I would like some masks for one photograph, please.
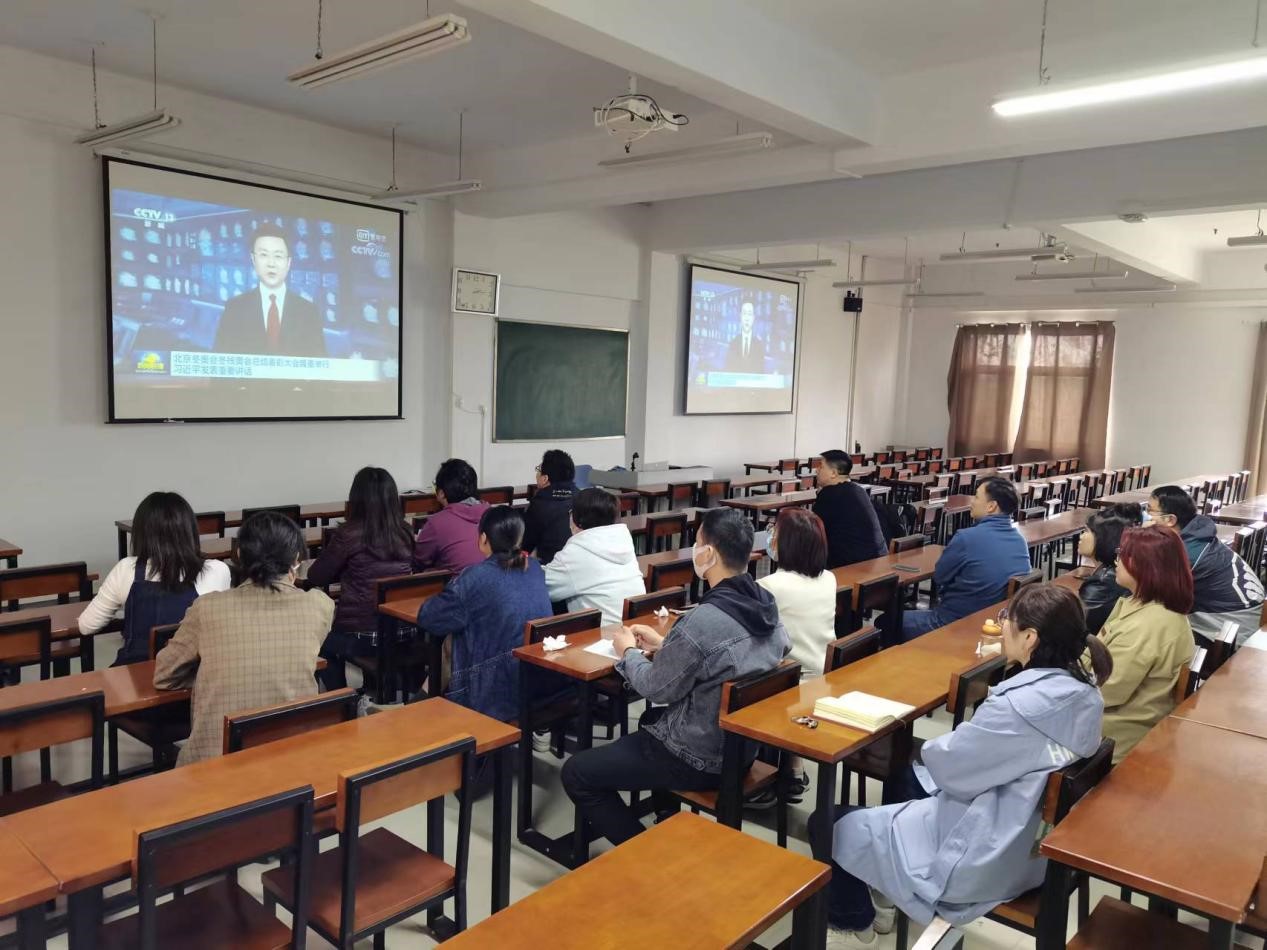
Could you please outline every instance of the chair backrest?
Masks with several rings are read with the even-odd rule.
[[[1082,798],[1108,774],[1112,767],[1114,740],[1105,737],[1094,753],[1050,774],[1048,780],[1042,807],[1044,820],[1053,825],[1058,824]]]
[[[698,502],[701,507],[709,507],[714,499],[723,499],[729,497],[731,489],[731,479],[708,479],[701,483],[698,495]]]
[[[722,690],[721,708],[728,712],[735,712],[782,692],[794,688],[799,684],[801,672],[800,664],[786,659],[778,666],[773,669],[723,683]]]
[[[22,599],[42,597],[55,597],[59,603],[69,603],[73,594],[81,601],[92,599],[92,590],[86,563],[81,561],[0,570],[0,602],[7,603],[10,610],[15,610]]]
[[[514,486],[496,486],[498,487],[481,488],[476,491],[478,499],[491,505],[508,505],[513,502],[514,494]]]
[[[226,516],[224,511],[215,511],[213,512],[201,512],[195,514],[198,530],[200,536],[213,536],[224,537],[226,532]]]
[[[923,448],[921,449],[917,449],[914,456],[917,461],[926,461],[930,458],[931,450],[927,448]]]
[[[591,609],[531,620],[525,623],[523,643],[525,646],[540,642],[547,636],[569,635],[595,629],[602,626],[602,615],[600,610]]]
[[[856,626],[854,620],[854,588],[850,586],[837,588],[835,604],[835,632],[838,637],[842,637],[852,632]]]
[[[431,596],[442,591],[452,577],[452,572],[445,570],[431,570],[413,574],[375,580],[375,604],[382,604],[402,600]]]
[[[889,545],[889,550],[891,554],[895,554],[924,547],[927,542],[927,537],[921,533],[919,534],[914,534],[892,539]]]
[[[648,591],[660,591],[667,588],[684,586],[689,589],[695,580],[694,568],[689,560],[664,563],[655,563],[651,565],[647,585]]]
[[[660,513],[649,513],[646,517],[646,523],[649,542],[653,547],[658,540],[679,536],[684,544],[688,527],[687,516],[680,512],[664,512]]]
[[[892,454],[892,460],[896,463],[901,463],[905,462],[908,456],[908,452],[905,450],[894,450]]]
[[[17,621],[0,622],[0,671],[6,667],[38,663],[40,680],[47,680],[51,675],[51,621],[48,616]]]
[[[785,458],[779,460],[779,471],[785,473],[790,473],[795,474],[799,472],[800,464],[800,458]]]
[[[966,719],[969,709],[974,709],[986,698],[990,687],[1001,682],[1006,666],[1006,660],[1002,655],[992,658],[967,671],[952,674],[947,697],[947,711],[952,714],[955,728]]]
[[[1041,584],[1044,580],[1045,576],[1043,570],[1034,570],[1023,574],[1013,576],[1009,578],[1007,586],[1007,598],[1010,600],[1016,593],[1019,589],[1035,584]]]
[[[622,618],[626,622],[635,617],[646,615],[663,607],[667,609],[680,609],[685,607],[689,601],[689,588],[683,586],[654,591],[626,598],[623,605]]]
[[[425,514],[432,514],[442,509],[435,493],[418,493],[414,494],[401,494],[402,514],[406,515]]]
[[[1210,646],[1200,648],[1196,651],[1191,668],[1198,687],[1211,677],[1230,657],[1235,650],[1238,625],[1232,621],[1227,621],[1217,635],[1213,637]]]
[[[1205,647],[1197,647],[1191,662],[1180,669],[1180,673],[1172,692],[1172,700],[1177,705],[1181,703],[1194,693],[1198,684],[1198,679],[1193,671],[1194,667],[1198,668],[1204,661]]]
[[[292,912],[292,939],[289,946],[296,949],[306,946],[311,864],[314,850],[311,835],[314,790],[309,785],[174,824],[137,834],[132,866],[139,909],[139,950],[154,950],[158,945],[155,905],[160,894],[178,885],[246,864],[269,855],[279,854],[295,868],[293,902],[288,905]]]
[[[877,466],[891,462],[892,454],[889,452],[876,452],[873,457],[873,463]]]
[[[857,466],[866,464],[867,460],[867,456],[862,453],[856,453],[848,455],[852,465]]]
[[[894,477],[896,473],[896,466],[892,464],[881,464],[878,468],[877,477],[881,479],[890,479]]]
[[[944,466],[944,461],[937,459],[932,459],[927,464],[927,472],[930,474],[939,474],[943,472]]]
[[[103,692],[96,691],[18,707],[0,712],[0,758],[6,759],[27,752],[40,750],[82,739],[90,739],[90,787],[94,789],[101,787],[103,773],[105,704]],[[47,757],[41,757],[41,781],[51,781],[50,767]]]
[[[859,612],[876,609],[887,610],[897,602],[900,579],[897,573],[892,573],[866,581],[859,585],[857,603]]]
[[[873,625],[867,625],[853,633],[836,639],[827,644],[824,665],[824,672],[830,672],[878,652],[881,646],[879,630]]]
[[[641,496],[634,492],[622,492],[617,494],[618,509],[621,516],[630,515],[637,512],[641,502]]]
[[[943,458],[944,449],[941,447],[935,447],[931,449],[931,458],[934,459],[939,460]]]
[[[244,524],[252,515],[262,512],[275,512],[291,519],[303,529],[304,521],[301,515],[301,506],[297,504],[288,504],[242,509],[242,518]]]
[[[224,716],[222,752],[228,754],[291,736],[306,733],[330,725],[355,719],[358,711],[359,695],[354,689],[345,688],[264,708],[234,713]]]
[[[176,634],[180,627],[180,623],[152,626],[149,636],[149,659],[156,659],[158,654]]]

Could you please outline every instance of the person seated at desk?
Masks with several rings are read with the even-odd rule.
[[[440,466],[434,478],[435,491],[441,510],[430,515],[418,533],[413,554],[414,571],[437,569],[459,572],[486,559],[478,545],[478,524],[490,506],[478,499],[477,474],[464,459],[447,459]]]
[[[1079,539],[1078,554],[1094,562],[1094,568],[1084,581],[1079,591],[1086,613],[1089,634],[1097,634],[1119,599],[1130,596],[1130,592],[1119,584],[1116,577],[1116,561],[1123,531],[1135,525],[1110,513],[1105,509],[1091,514],[1087,520],[1085,529]]]
[[[1011,602],[1003,626],[1003,655],[1022,669],[993,689],[970,721],[923,745],[912,777],[916,798],[905,803],[873,807],[845,806],[830,816],[816,811],[808,825],[816,853],[832,853],[832,871],[828,901],[828,950],[877,947],[876,933],[891,930],[896,907],[925,926],[937,915],[959,926],[1042,884],[1046,860],[1034,856],[1048,774],[1094,753],[1100,745],[1105,703],[1095,685],[1110,678],[1114,662],[1102,643],[1087,634],[1081,603],[1073,592],[1048,583],[1020,589]],[[1082,658],[1089,651],[1090,673]]]
[[[1115,740],[1114,764],[1118,763],[1158,721],[1171,713],[1175,705],[1173,691],[1183,668],[1191,662],[1195,646],[1188,618],[1193,602],[1193,582],[1182,543],[1175,532],[1157,525],[1128,529],[1123,533],[1116,566],[1116,579],[1131,595],[1117,602],[1098,635],[1115,660],[1113,674],[1101,686],[1105,704],[1104,734]]]
[[[815,474],[818,491],[812,510],[822,521],[827,539],[827,568],[834,568],[882,556],[887,553],[887,547],[877,514],[866,489],[850,480],[852,464],[848,454],[840,450],[830,450],[822,453],[822,461]]]
[[[571,535],[570,514],[577,491],[575,483],[575,465],[570,455],[560,450],[548,450],[543,455],[541,463],[536,467],[536,489],[524,514],[525,528],[523,543],[524,550],[535,555],[546,566],[564,546]]]
[[[525,622],[553,615],[541,564],[520,549],[525,525],[519,512],[507,506],[489,507],[478,524],[478,545],[485,559],[462,572],[438,594],[428,599],[418,611],[417,627],[452,638],[452,668],[445,698],[502,721],[515,720],[519,714],[519,677],[513,649],[523,644]]]
[[[570,515],[571,538],[545,568],[545,579],[551,602],[566,601],[569,612],[591,609],[601,609],[604,626],[622,623],[624,599],[645,593],[645,585],[634,548],[632,537],[626,525],[619,523],[618,503],[615,496],[601,488],[593,487],[580,491],[576,496]]]
[[[334,530],[319,556],[308,568],[306,579],[311,585],[323,587],[338,582],[341,588],[335,611],[334,625],[319,654],[327,660],[327,668],[318,674],[327,691],[347,687],[345,657],[374,655],[378,616],[374,583],[380,579],[409,574],[413,538],[404,517],[398,487],[391,474],[382,468],[366,467],[358,471],[350,488],[345,521]]]
[[[1148,515],[1152,521],[1178,534],[1186,550],[1193,578],[1193,599],[1189,620],[1194,633],[1207,642],[1218,636],[1226,622],[1231,621],[1239,627],[1236,639],[1238,646],[1259,628],[1264,596],[1264,585],[1252,568],[1217,537],[1217,525],[1210,517],[1197,513],[1194,501],[1189,494],[1177,486],[1162,486],[1153,491],[1148,504]]]
[[[929,610],[904,612],[902,619],[902,640],[908,641],[1003,600],[1011,577],[1028,573],[1031,569],[1028,546],[1011,519],[1019,503],[1013,483],[1001,477],[989,477],[979,484],[970,504],[970,512],[975,524],[956,532],[938,560],[933,579],[939,596],[937,605]]]
[[[827,644],[835,638],[836,578],[825,566],[827,545],[823,523],[817,515],[803,508],[787,508],[779,513],[768,540],[767,552],[779,568],[757,582],[774,596],[780,619],[786,628],[791,644],[791,658],[801,665],[803,677],[822,674]]]
[[[239,565],[244,581],[236,588],[200,596],[189,609],[178,631],[156,657],[153,685],[159,689],[192,689],[191,734],[179,752],[178,766],[221,755],[224,716],[274,705],[317,693],[315,673],[319,652],[331,627],[335,605],[321,589],[303,591],[294,586],[296,570],[307,549],[301,529],[290,518],[275,512],[259,512],[244,522],[238,537]]]
[[[615,633],[616,670],[649,703],[664,704],[664,709],[644,714],[639,730],[604,746],[581,752],[565,762],[561,776],[565,791],[599,835],[618,845],[644,830],[642,824],[618,793],[629,790],[708,790],[720,787],[723,735],[718,722],[723,682],[777,667],[790,645],[773,597],[746,573],[753,544],[753,530],[749,519],[736,509],[716,508],[703,515],[692,554],[694,570],[709,585],[698,606],[680,620],[664,638],[649,626],[635,625]],[[653,663],[644,652],[656,655]]]
[[[197,522],[193,509],[181,495],[173,492],[153,492],[141,501],[132,519],[132,545],[136,555],[122,559],[110,570],[96,595],[78,618],[78,631],[85,636],[95,634],[111,623],[121,608],[123,612],[123,643],[111,666],[148,660],[151,628],[180,622],[197,596],[231,587],[230,567],[222,561],[202,557]],[[90,642],[83,649],[93,649]]]

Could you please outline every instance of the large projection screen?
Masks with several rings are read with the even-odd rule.
[[[689,278],[687,364],[685,394],[685,414],[786,413],[793,412],[800,283],[691,263]]]
[[[102,159],[108,266],[109,362],[109,422],[198,422],[401,418],[401,211],[117,159]]]

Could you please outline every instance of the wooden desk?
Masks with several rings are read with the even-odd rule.
[[[0,690],[0,712],[6,712],[22,706],[61,699],[96,691],[104,693],[106,718],[161,706],[189,702],[190,690],[159,690],[153,686],[155,661],[144,661],[122,666],[41,680],[28,681]]]
[[[639,568],[645,580],[649,578],[652,566],[691,564],[693,547],[685,547],[678,549],[641,555],[637,559]],[[762,541],[758,541],[750,555],[749,564],[750,571],[755,569],[755,565],[767,556],[766,543]]]
[[[78,619],[88,605],[88,601],[77,601],[66,604],[50,604],[38,607],[30,607],[8,612],[0,612],[0,623],[14,622],[49,617],[51,624],[51,635],[54,640],[66,639],[79,636]],[[119,628],[112,624],[104,632]]]
[[[213,537],[201,539],[200,544],[203,556],[210,559],[225,560],[232,558],[235,538],[220,538]],[[320,547],[324,529],[320,527],[309,527],[303,529],[305,543],[310,551]]]
[[[1248,525],[1261,521],[1267,520],[1267,495],[1259,495],[1238,503],[1223,506],[1213,517],[1215,521],[1238,526]],[[0,548],[3,548],[4,541],[0,541]],[[1,557],[4,551],[0,550]]]
[[[389,696],[386,690],[386,683],[395,680],[397,663],[400,624],[413,625],[425,641],[428,669],[427,694],[434,698],[442,696],[444,685],[441,674],[443,666],[443,643],[448,633],[433,633],[416,626],[418,613],[424,603],[435,593],[424,596],[397,600],[379,605],[378,610],[380,618],[375,646],[377,662],[378,690],[375,701],[381,704],[395,701],[394,695]]]
[[[741,498],[722,499],[720,504],[747,512],[752,517],[754,524],[759,527],[762,514],[775,514],[786,507],[801,507],[813,505],[818,491],[812,489],[793,493],[760,495]]]
[[[785,474],[789,477],[792,477],[798,473],[782,473],[779,461],[769,462],[744,463],[745,475],[750,475],[754,471],[763,471],[771,473],[778,473]]]
[[[54,899],[58,893],[58,882],[48,870],[10,829],[6,819],[0,819],[0,855],[4,856],[0,864],[0,918],[17,914],[19,946],[25,948],[44,947],[44,920],[43,903]]]
[[[338,773],[413,754],[457,736],[473,735],[479,755],[495,754],[492,912],[505,908],[509,898],[510,796],[511,771],[507,751],[520,739],[519,729],[442,699],[430,699],[213,759],[206,760],[22,812],[5,819],[10,829],[59,881],[61,891],[70,895],[70,944],[75,949],[94,946],[101,899],[100,885],[130,876],[135,834],[304,785],[312,785],[319,808],[334,805]],[[428,806],[428,823],[443,823],[443,801]]]
[[[1250,648],[1239,650],[1198,690],[1172,712],[1175,717],[1260,738],[1267,739],[1267,694],[1262,686],[1267,679],[1267,651]],[[1266,746],[1259,755],[1267,755]]]
[[[838,588],[854,587],[856,605],[860,585],[888,574],[897,574],[900,587],[906,587],[932,579],[938,561],[945,548],[939,545],[926,545],[922,548],[897,554],[888,554],[879,558],[831,569],[836,579]],[[894,569],[897,564],[918,568],[916,571],[902,571]]]
[[[772,491],[785,476],[778,474],[771,475],[754,475],[736,476],[729,480],[732,494],[740,490],[750,490],[755,487],[765,487]]]
[[[18,565],[18,557],[23,553],[23,549],[14,543],[0,537],[0,560],[4,560],[8,568],[16,568]]]
[[[622,518],[616,523],[625,525],[634,539],[644,538],[648,534],[649,523],[647,514],[634,514]],[[693,531],[698,525],[700,518],[710,509],[692,506],[661,513],[661,515],[674,514],[681,514],[686,515],[688,530]]]
[[[1017,524],[1017,530],[1026,541],[1027,545],[1032,548],[1048,545],[1057,541],[1081,534],[1085,527],[1090,511],[1084,507],[1067,511],[1052,517],[1035,519]]]
[[[682,950],[746,947],[786,913],[793,913],[792,948],[822,946],[826,925],[826,888],[830,878],[830,867],[696,815],[680,812],[579,869],[569,873],[445,943],[455,948],[538,947],[554,950],[593,950],[617,947],[673,947]]]
[[[1258,882],[1267,848],[1267,811],[1261,806],[1267,793],[1267,748],[1262,739],[1171,716],[1163,719],[1099,785],[1045,838],[1040,851],[1053,860],[1209,916],[1211,945],[1230,949],[1232,925],[1243,920]]]

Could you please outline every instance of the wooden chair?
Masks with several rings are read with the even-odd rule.
[[[894,450],[892,453],[892,461],[896,463],[904,463],[908,457],[908,452],[905,450]]]
[[[850,463],[854,466],[859,466],[867,464],[867,456],[862,453],[849,454]]]
[[[886,646],[895,644],[900,633],[902,606],[900,591],[900,579],[898,573],[892,573],[861,583],[858,588],[854,619],[855,627],[860,627],[871,619],[871,614],[875,611],[883,612],[888,622],[887,628],[880,628]]]
[[[1229,659],[1236,649],[1236,637],[1239,628],[1234,622],[1227,622],[1208,646],[1198,646],[1194,652],[1194,656],[1190,666],[1192,683],[1189,692],[1193,691],[1205,683]]]
[[[622,618],[626,623],[636,617],[643,616],[658,610],[662,607],[669,609],[682,609],[689,603],[689,588],[683,586],[653,591],[644,594],[626,598],[623,605]]]
[[[514,498],[514,486],[496,486],[498,487],[481,488],[477,490],[477,496],[479,500],[490,505],[508,505],[512,503]]]
[[[982,459],[982,467],[993,468],[998,466],[998,453],[986,453]]]
[[[931,452],[930,448],[922,448],[915,451],[914,458],[918,461],[925,461],[929,460]]]
[[[676,549],[685,545],[687,539],[688,521],[686,514],[681,512],[665,512],[646,514],[647,538],[647,553]],[[670,544],[671,538],[677,538],[676,543]]]
[[[414,493],[401,495],[402,514],[406,516],[417,515],[428,515],[438,512],[441,508],[438,498],[432,493]]]
[[[889,554],[895,554],[918,549],[923,548],[927,542],[926,536],[922,533],[895,538],[889,542]]]
[[[952,674],[948,692],[946,708],[952,716],[952,728],[957,727],[968,718],[969,710],[974,711],[988,695],[989,689],[1002,681],[1006,666],[1006,660],[1002,655],[988,659],[970,670]]]
[[[639,510],[641,502],[641,496],[634,492],[622,492],[617,494],[618,508],[621,517],[637,514]]]
[[[800,458],[785,458],[779,460],[779,466],[778,470],[782,473],[799,474],[801,463]]]
[[[212,512],[203,512],[195,514],[198,530],[200,536],[210,536],[225,537],[226,531],[226,516],[224,511],[216,511]]]
[[[1085,921],[1081,923],[1074,937],[1067,944],[1068,950],[1114,950],[1132,948],[1165,948],[1169,950],[1204,950],[1211,945],[1208,933],[1164,915],[1115,898],[1103,896]]]
[[[1020,589],[1031,585],[1044,583],[1045,575],[1042,570],[1036,570],[1023,574],[1010,577],[1007,584],[1007,599],[1010,601]]]
[[[934,460],[941,460],[943,457],[943,451],[944,451],[942,447],[935,447],[931,449],[931,458]]]
[[[661,591],[669,588],[686,587],[689,591],[693,590],[696,579],[693,566],[689,560],[662,564],[652,564],[648,575],[647,588],[649,592]]]
[[[715,816],[719,822],[737,829],[741,828],[742,806],[745,798],[766,789],[773,789],[776,794],[776,836],[779,847],[787,846],[787,795],[789,755],[780,751],[778,765],[754,759],[753,743],[734,733],[725,732],[720,787],[715,791],[675,791],[668,794],[698,814],[702,811]],[[724,683],[722,687],[721,709],[733,713],[777,694],[795,688],[800,680],[801,668],[798,663],[788,661],[774,669]]]
[[[720,500],[730,497],[731,491],[731,480],[716,478],[702,481],[699,486],[696,502],[699,507],[715,507]]]
[[[299,949],[305,947],[314,849],[310,832],[313,809],[313,789],[307,786],[136,835],[133,867],[139,913],[108,922],[98,929],[97,944],[103,950],[154,950],[171,947],[194,950],[228,947]],[[213,884],[180,894],[183,885],[278,853],[289,863],[286,902],[293,915],[290,929],[238,885],[232,873]],[[158,905],[159,895],[178,888],[178,897]]]
[[[894,478],[896,474],[896,466],[892,464],[881,464],[878,468],[876,477],[881,480],[890,479]]]
[[[392,633],[400,629],[390,618],[379,615],[374,655],[348,657],[346,661],[360,669],[368,682],[373,682],[376,704],[392,703],[400,691],[407,688],[404,679],[407,666],[419,679],[422,674],[440,676],[442,671],[426,669],[426,658],[415,651],[411,652],[401,642],[392,642]],[[375,603],[380,606],[391,602],[432,596],[441,592],[454,575],[448,570],[430,570],[422,572],[377,580],[374,585]]]
[[[191,732],[190,703],[185,701],[141,710],[112,717],[107,724],[108,742],[108,772],[110,784],[119,782],[119,734],[124,733],[151,749],[151,769],[154,773],[175,767],[178,750],[176,744],[188,738]],[[154,660],[158,653],[177,632],[180,624],[159,625],[151,629],[149,640],[149,659]]]
[[[301,506],[297,504],[288,504],[253,508],[243,508],[242,513],[242,521],[244,525],[254,514],[264,512],[273,512],[289,518],[301,528],[305,527],[305,522],[301,514]]]
[[[872,463],[877,466],[887,464],[892,461],[892,452],[876,452],[873,457]]]
[[[222,750],[225,755],[356,718],[359,698],[357,691],[351,688],[345,688],[263,708],[238,712],[224,716]]]
[[[454,903],[453,925],[458,933],[467,928],[466,886],[473,798],[471,791],[476,744],[469,735],[422,752],[361,769],[339,772],[337,790],[336,817],[340,845],[317,855],[312,864],[310,927],[331,944],[349,950],[361,939],[373,936],[375,948],[385,947],[385,929],[424,910],[437,912],[450,897]],[[458,815],[454,864],[445,863],[444,822],[427,821],[427,847],[425,851],[382,826],[362,835],[360,827],[424,802],[430,811],[448,793],[457,793]],[[281,866],[262,875],[266,906],[278,903],[292,911],[300,878],[295,867]]]
[[[618,728],[622,736],[628,734],[628,705],[633,696],[623,678],[614,672],[591,683],[599,720],[607,728],[608,738],[612,738]],[[564,636],[589,631],[602,626],[602,613],[595,608],[531,620],[525,623],[523,645],[528,646],[542,641],[547,636]],[[519,724],[524,733],[548,729],[555,733],[555,740],[562,740],[561,729],[564,723],[576,716],[577,702],[570,698],[559,702],[552,702],[532,711],[530,724]]]
[[[79,601],[87,601],[92,599],[93,594],[86,563],[82,561],[5,569],[0,571],[0,603],[4,603],[9,611],[18,610],[21,601],[38,598],[54,598],[57,604],[71,603],[73,598]],[[93,669],[91,663],[84,670]]]
[[[879,631],[874,625],[867,625],[855,632],[836,639],[827,644],[823,668],[824,673],[835,670],[878,652],[881,646]]]
[[[38,665],[38,679],[45,680],[51,678],[54,646],[51,637],[51,621],[48,616],[24,620],[0,622],[0,686],[16,684],[20,678],[21,668]]]
[[[1139,487],[1149,487],[1151,476],[1151,465],[1141,466],[1141,482]]]
[[[6,768],[4,793],[0,797],[0,817],[69,797],[72,792],[52,777],[50,747],[82,739],[91,740],[89,790],[101,788],[103,771],[104,693],[97,691],[49,701],[31,704],[0,712],[0,747],[7,766],[13,756],[32,751],[40,752],[40,782],[15,792],[11,788],[11,776]]]
[[[838,587],[836,594],[834,630],[837,637],[843,638],[852,633],[857,625],[855,621],[854,604],[854,590],[852,586]]]
[[[939,459],[931,459],[927,464],[927,474],[941,474],[944,470],[944,462]]]

